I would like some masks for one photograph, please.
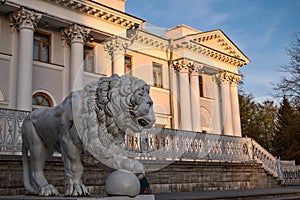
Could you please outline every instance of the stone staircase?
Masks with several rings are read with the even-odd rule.
[[[204,191],[221,191],[230,190],[253,189],[280,187],[273,175],[269,174],[260,164],[253,162],[238,163],[230,162],[184,161],[177,161],[170,164],[165,161],[157,161],[143,161],[148,169],[153,168],[161,168],[160,170],[147,173],[146,176],[150,184],[152,192],[156,194],[161,193],[187,192]],[[23,186],[22,163],[21,156],[6,156],[2,155],[0,158],[0,195],[21,195],[25,194],[25,190]],[[92,194],[105,195],[104,188],[105,181],[109,173],[111,173],[111,169],[104,166],[85,165],[85,169],[83,179],[84,184],[86,185]],[[50,183],[56,186],[61,193],[64,193],[64,178],[63,165],[61,158],[55,157],[45,163],[45,174]]]

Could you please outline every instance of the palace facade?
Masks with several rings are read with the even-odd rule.
[[[38,107],[58,105],[71,91],[80,89],[86,84],[103,76],[110,76],[115,73],[119,75],[127,74],[139,77],[151,85],[151,96],[154,102],[154,108],[156,116],[156,126],[168,128],[226,135],[241,136],[241,129],[237,87],[241,77],[237,70],[251,61],[246,56],[220,29],[211,31],[200,31],[182,24],[164,31],[150,25],[144,20],[128,14],[124,11],[126,0],[5,0],[0,6],[0,108],[30,111]]]

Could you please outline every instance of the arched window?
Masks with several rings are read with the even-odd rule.
[[[38,92],[34,94],[32,100],[33,110],[38,108],[45,107],[51,107],[53,106],[53,102],[49,96],[49,95],[46,94],[42,92]]]

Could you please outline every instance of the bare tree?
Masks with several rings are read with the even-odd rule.
[[[291,43],[289,48],[287,48],[287,53],[290,57],[290,61],[289,65],[284,66],[280,68],[280,71],[287,73],[288,73],[288,76],[283,76],[280,81],[279,83],[275,84],[275,88],[274,89],[279,92],[276,96],[281,97],[285,96],[290,99],[292,103],[296,108],[300,109],[300,32],[299,32],[295,34],[295,37]]]

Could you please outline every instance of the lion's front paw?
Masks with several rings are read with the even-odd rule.
[[[43,197],[52,196],[58,196],[59,194],[59,193],[55,187],[51,184],[47,184],[49,185],[44,186],[40,189],[39,196],[45,196]]]
[[[80,184],[68,184],[66,187],[65,197],[66,196],[89,196],[89,192],[88,192],[86,187],[84,186],[86,185]]]
[[[143,164],[136,160],[128,159],[124,159],[119,165],[119,169],[122,169],[133,172],[134,173],[144,173],[144,168]]]

